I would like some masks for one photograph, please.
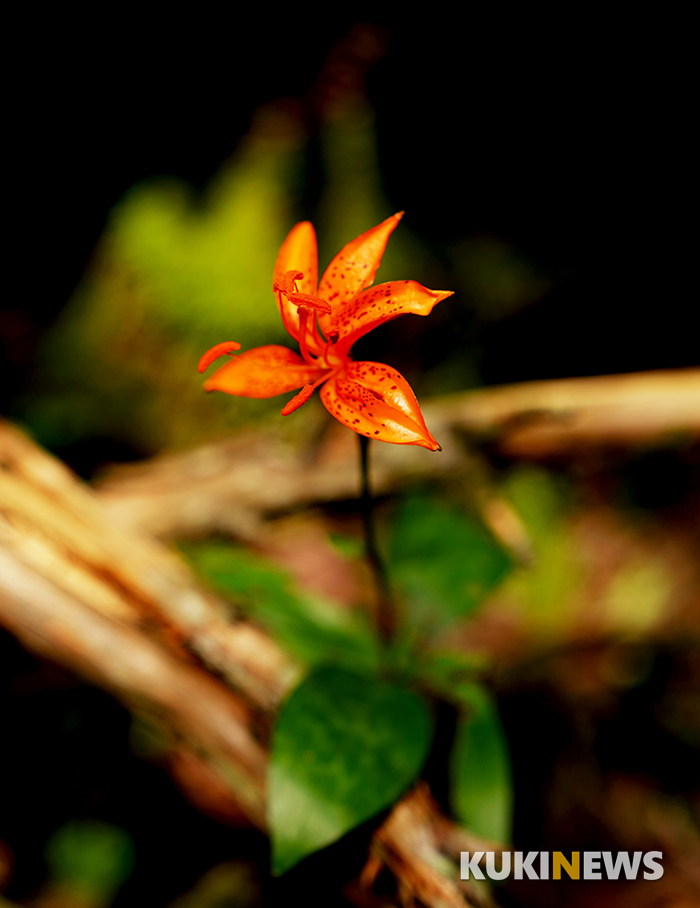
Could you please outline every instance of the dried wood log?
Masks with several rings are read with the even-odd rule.
[[[667,442],[670,438],[700,438],[700,369],[684,369],[532,382],[486,389],[458,396],[435,404],[430,416],[438,423],[442,421],[474,438],[491,440],[502,453],[515,457],[538,458],[575,454],[592,448],[609,447],[628,447]]]
[[[186,564],[166,546],[140,532],[116,527],[90,493],[64,466],[7,424],[0,424],[0,542],[18,561],[91,610],[126,625],[150,630],[160,641],[181,651],[184,644],[237,688],[256,706],[270,709],[295,682],[299,670],[262,631],[245,621],[231,621],[230,606],[198,584]]]
[[[165,546],[144,533],[112,523],[92,494],[63,466],[11,427],[0,423],[0,622],[31,651],[70,669],[110,692],[137,714],[154,717],[171,731],[181,762],[203,761],[204,775],[213,773],[252,822],[264,830],[266,751],[252,732],[255,724],[251,709],[272,709],[294,681],[298,669],[265,633],[242,620],[231,622],[226,605],[198,585],[185,564]],[[419,812],[403,809],[400,801],[391,816],[398,812],[398,820],[381,828],[382,849],[401,858],[389,864],[399,877],[399,892],[419,894],[427,908],[466,906],[470,904],[458,891],[449,862],[437,868],[421,854],[422,842],[451,825],[433,805]],[[206,802],[207,792],[192,796],[193,802]],[[407,838],[406,816],[414,827]]]
[[[131,526],[141,526],[159,538],[179,538],[217,531],[256,542],[264,533],[264,522],[268,516],[292,511],[313,502],[329,502],[358,498],[360,482],[356,435],[332,420],[322,446],[310,457],[309,452],[291,446],[272,433],[263,431],[249,432],[182,453],[164,455],[142,463],[115,467],[96,487],[96,494],[106,511],[115,520]],[[440,455],[413,446],[376,445],[372,453],[373,485],[379,493],[397,487],[410,478],[454,469],[465,461],[459,444],[449,443]]]
[[[372,482],[377,493],[386,493],[411,479],[479,468],[474,458],[467,453],[462,438],[488,443],[506,455],[517,457],[573,456],[594,449],[668,443],[669,439],[700,439],[700,369],[679,370],[525,383],[467,392],[424,405],[426,421],[444,448],[438,455],[413,446],[377,445],[373,451]],[[178,454],[166,455],[138,465],[115,468],[97,487],[97,496],[113,519],[140,526],[162,539],[217,531],[259,541],[266,516],[318,502],[336,501],[356,497],[360,486],[355,436],[331,419],[326,438],[310,460],[308,452],[296,450],[263,432],[251,433]],[[506,544],[519,550],[527,545],[501,502],[493,507],[484,501],[484,517]]]
[[[30,650],[75,671],[115,695],[133,709],[153,713],[164,721],[176,734],[201,751],[220,768],[248,816],[257,826],[264,828],[264,790],[265,752],[250,733],[248,709],[235,695],[200,667],[170,651],[138,629],[113,620],[86,606],[0,547],[0,621]]]

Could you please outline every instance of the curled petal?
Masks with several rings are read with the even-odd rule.
[[[440,450],[440,446],[427,429],[419,405],[413,392],[405,378],[395,370],[383,364],[370,362],[351,362],[344,370],[324,384],[320,396],[325,408],[339,421],[359,434],[390,443],[419,445],[434,451]]]
[[[357,339],[384,322],[406,314],[428,315],[437,303],[453,294],[453,291],[435,291],[424,287],[416,281],[406,280],[381,284],[366,290],[333,311],[327,334],[337,331],[339,339],[339,349],[348,350]]]
[[[318,295],[329,302],[333,310],[342,305],[372,283],[378,269],[389,238],[404,213],[399,212],[350,242],[335,256],[324,273],[319,285]],[[324,316],[320,322],[324,332],[330,323],[328,317]]]
[[[317,293],[318,265],[317,243],[314,228],[310,222],[305,221],[297,224],[290,232],[281,247],[276,261],[273,276],[273,288],[285,287],[285,277],[288,272],[302,273],[303,277],[296,279],[297,292],[315,297]],[[275,295],[286,330],[295,340],[299,341],[299,314],[296,306],[290,303],[280,291],[276,290]]]
[[[269,398],[299,388],[320,378],[326,370],[308,364],[296,353],[282,345],[269,345],[252,349],[234,357],[214,373],[204,384],[204,391],[218,390],[232,395],[253,398]]]

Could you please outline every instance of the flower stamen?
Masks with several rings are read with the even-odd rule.
[[[291,414],[309,400],[314,390],[314,385],[310,384],[306,384],[282,409],[280,413],[284,416]]]
[[[304,276],[302,272],[290,270],[285,273],[281,282],[275,282],[273,285],[273,291],[283,293],[290,302],[298,307],[299,311],[303,309],[315,310],[330,314],[332,310],[330,304],[320,298],[307,294],[298,292],[297,281],[301,280]]]
[[[338,373],[337,369],[325,373],[312,384],[306,384],[284,407],[281,412],[283,416],[289,415],[309,400],[315,389]]]
[[[198,372],[202,373],[207,369],[209,365],[221,356],[232,352],[241,349],[240,343],[228,341],[216,344],[206,352],[202,356],[199,361],[198,368]]]
[[[299,342],[300,352],[303,358],[307,363],[312,364],[316,362],[316,360],[309,351],[307,337],[307,324],[309,313],[308,309],[301,308],[299,311]]]

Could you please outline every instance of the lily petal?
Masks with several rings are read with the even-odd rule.
[[[320,281],[318,295],[329,302],[334,311],[365,288],[370,286],[374,279],[389,238],[402,217],[404,212],[399,212],[359,236],[347,244],[332,260]],[[331,317],[321,316],[321,326],[325,332]]]
[[[273,287],[282,285],[286,272],[298,270],[304,276],[297,281],[298,292],[312,296],[317,296],[318,260],[316,235],[312,224],[307,221],[299,223],[291,230],[279,251],[273,273]],[[299,340],[299,315],[297,306],[289,302],[283,294],[275,291],[275,295],[285,328],[294,340]]]
[[[324,374],[327,370],[309,365],[295,352],[281,345],[268,345],[249,350],[232,358],[212,375],[204,384],[204,391],[218,390],[232,395],[253,398],[267,398],[288,392],[314,382]]]
[[[329,327],[329,331],[338,333],[339,339],[336,346],[338,350],[349,350],[358,338],[385,322],[405,314],[428,315],[437,303],[453,294],[453,291],[436,291],[426,288],[416,281],[407,280],[384,283],[366,290],[348,301],[344,305],[333,310]]]
[[[394,369],[381,363],[365,362],[351,362],[342,372],[327,381],[321,389],[320,397],[327,410],[342,423],[359,434],[390,443],[419,445],[433,451],[440,450],[440,446],[428,430],[426,426],[416,398],[406,379]]]

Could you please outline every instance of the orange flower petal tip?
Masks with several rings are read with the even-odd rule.
[[[241,349],[240,343],[231,341],[227,341],[215,345],[211,348],[200,358],[198,366],[198,372],[202,373],[207,369],[209,365],[221,356],[234,351]]]

